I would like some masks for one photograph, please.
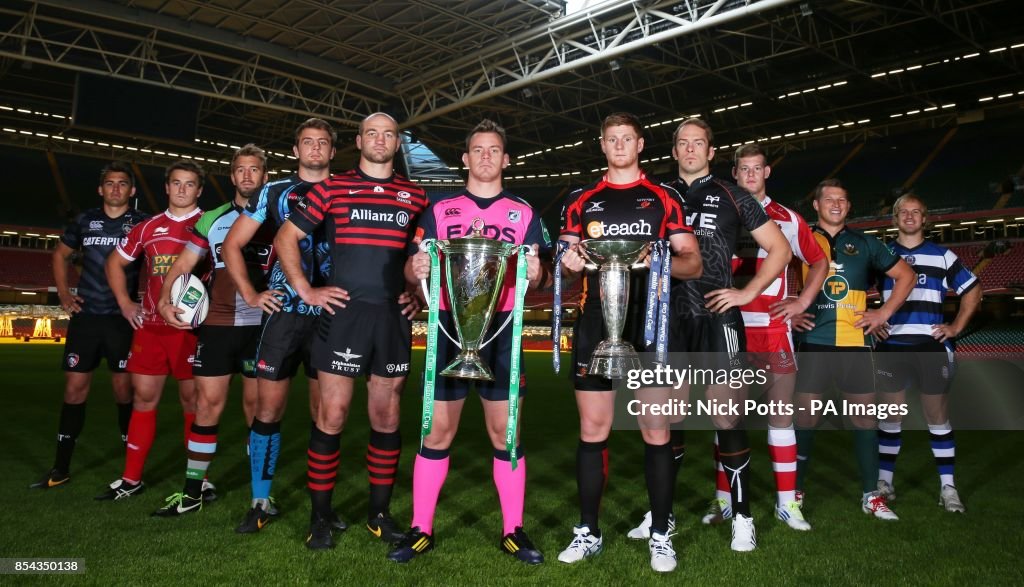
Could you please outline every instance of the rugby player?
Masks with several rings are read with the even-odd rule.
[[[265,152],[251,143],[234,152],[231,164],[231,180],[236,190],[232,201],[206,212],[196,225],[190,240],[166,275],[157,310],[169,325],[182,330],[190,330],[191,324],[180,321],[178,314],[185,312],[170,303],[171,286],[180,276],[188,274],[208,255],[213,269],[209,290],[210,309],[198,333],[198,341],[193,369],[197,390],[197,411],[187,442],[186,480],[183,491],[169,496],[166,505],[153,513],[158,516],[174,516],[197,511],[214,495],[208,481],[206,492],[203,487],[207,471],[216,451],[219,420],[226,403],[232,374],[241,373],[243,377],[243,407],[255,404],[256,389],[255,366],[262,310],[248,306],[240,295],[225,267],[221,252],[224,238],[252,197],[267,180]],[[264,290],[273,233],[261,231],[244,251],[251,281]],[[245,411],[246,425],[251,426],[251,408]]]
[[[639,155],[644,146],[643,128],[635,115],[615,112],[602,123],[601,148],[607,159],[607,173],[600,181],[569,194],[563,207],[560,239],[570,246],[561,259],[569,278],[578,278],[586,265],[577,245],[581,239],[624,238],[638,240],[669,240],[672,251],[672,277],[689,280],[701,275],[701,262],[697,242],[685,221],[680,196],[673,188],[651,182],[639,167]],[[558,560],[565,563],[575,563],[599,553],[603,547],[603,538],[598,522],[599,507],[607,477],[608,458],[607,441],[613,421],[615,392],[611,380],[588,373],[590,358],[600,340],[606,336],[600,302],[600,289],[596,276],[587,275],[586,296],[573,332],[574,389],[580,418],[580,439],[577,451],[577,480],[580,502],[580,523],[573,529],[574,536],[568,547],[559,554]],[[677,563],[670,532],[674,480],[672,451],[667,423],[656,421],[641,422],[641,431],[645,444],[645,475],[652,514],[649,545],[652,569],[659,572],[673,571]],[[623,337],[640,350],[645,350],[643,311],[647,278],[642,272],[634,272]],[[637,391],[650,399],[668,390],[645,388]]]
[[[830,178],[819,183],[815,190],[813,205],[819,219],[813,228],[814,236],[829,260],[829,272],[810,312],[797,315],[793,320],[794,329],[806,332],[798,350],[803,358],[796,382],[796,417],[798,456],[797,501],[801,502],[814,436],[814,429],[823,414],[812,408],[832,384],[841,392],[846,405],[850,406],[849,422],[853,426],[854,451],[859,471],[862,491],[861,510],[882,520],[898,520],[897,515],[888,507],[886,498],[877,491],[878,471],[878,445],[877,420],[866,408],[874,404],[876,394],[871,350],[874,334],[892,317],[914,287],[915,275],[911,267],[876,238],[845,226],[850,207],[848,192],[838,179]],[[893,280],[891,292],[881,307],[869,310],[866,306],[866,292],[876,273],[883,273]]]
[[[967,325],[980,304],[982,296],[980,281],[949,249],[925,239],[924,232],[927,222],[927,205],[917,196],[908,193],[897,199],[893,206],[893,221],[899,235],[889,247],[910,265],[916,275],[915,285],[906,301],[887,322],[892,328],[880,334],[888,337],[877,347],[877,381],[887,403],[905,404],[907,388],[913,386],[920,392],[920,400],[929,432],[931,448],[939,473],[939,504],[948,512],[965,513],[965,508],[954,485],[955,440],[949,421],[948,395],[955,370],[954,341]],[[901,447],[901,415],[893,414],[879,424],[879,492],[890,501],[896,499],[893,479],[896,460]],[[943,323],[942,300],[950,288],[962,298],[953,323]],[[892,295],[894,281],[886,276],[881,287],[883,300]]]
[[[299,125],[295,132],[293,151],[297,164],[297,172],[285,178],[267,183],[251,198],[224,238],[222,254],[227,271],[245,304],[264,313],[257,354],[256,371],[257,398],[249,439],[251,478],[251,505],[242,522],[235,530],[240,533],[254,533],[266,526],[278,510],[271,501],[270,493],[281,445],[281,421],[286,406],[289,383],[303,364],[308,381],[310,412],[314,420],[319,398],[317,372],[309,365],[309,345],[320,309],[304,303],[286,279],[272,245],[273,236],[313,185],[329,177],[329,165],[335,154],[336,133],[328,123],[318,118],[310,118]],[[330,267],[322,232],[308,236],[301,244],[302,268],[311,283],[321,285]],[[267,279],[268,289],[260,290],[260,280],[252,281],[246,250],[264,256],[258,249],[265,238],[271,239],[271,245],[265,255],[272,268]],[[334,522],[344,528],[339,519]]]
[[[308,484],[312,508],[310,529],[304,544],[311,549],[333,548],[331,500],[339,461],[340,434],[346,420],[356,377],[367,375],[368,407],[371,432],[366,458],[370,486],[366,526],[373,536],[393,544],[404,538],[388,511],[400,454],[399,399],[409,367],[411,348],[411,326],[399,299],[405,291],[406,248],[418,218],[428,204],[422,188],[394,172],[394,158],[401,145],[397,122],[385,113],[374,113],[361,121],[355,144],[360,153],[358,167],[313,186],[278,232],[275,243],[287,280],[307,305],[323,308],[311,349],[311,365],[318,370],[321,389],[320,405],[308,447]],[[333,268],[327,287],[313,287],[301,268],[299,242],[323,224],[326,228]]]
[[[731,182],[712,176],[709,165],[715,154],[713,131],[708,123],[696,117],[681,122],[673,134],[672,156],[677,162],[677,178],[668,184],[682,194],[687,222],[694,230],[700,249],[704,270],[699,279],[673,282],[671,294],[673,309],[670,350],[675,353],[708,353],[702,360],[709,368],[730,370],[744,367],[745,346],[743,321],[739,307],[752,301],[776,278],[791,258],[791,252],[781,231],[752,196]],[[725,486],[733,501],[733,513],[731,548],[736,551],[751,551],[757,546],[754,524],[749,507],[749,441],[740,417],[716,416],[711,419],[717,430],[718,460],[729,474]],[[741,230],[748,231],[756,243],[766,251],[766,256],[754,276],[740,289],[733,287],[731,260],[737,250]],[[707,385],[706,397],[720,402],[743,401],[746,389],[733,389],[729,384]],[[673,430],[673,447],[677,458],[676,474],[680,468],[685,447],[683,430]],[[634,538],[644,538],[646,518],[629,535]],[[689,388],[682,388],[677,393],[688,398]],[[705,520],[715,515],[716,500]]]
[[[56,453],[53,466],[32,488],[45,489],[65,484],[70,480],[70,465],[75,444],[84,426],[86,404],[93,372],[105,357],[110,372],[122,441],[126,441],[132,406],[132,394],[129,376],[125,369],[132,338],[132,327],[124,321],[108,284],[104,268],[107,256],[134,225],[144,220],[146,216],[131,206],[130,201],[135,192],[134,177],[129,166],[122,162],[111,162],[101,170],[97,190],[102,200],[102,206],[81,213],[66,228],[53,254],[53,274],[62,308],[70,315],[62,364],[65,372],[65,392],[59,420]],[[76,293],[72,294],[68,284],[68,266],[76,252],[82,256],[82,270]],[[138,292],[139,263],[133,263],[126,268],[127,291]]]
[[[430,258],[426,252],[418,252],[417,245],[424,239],[447,239],[471,236],[475,222],[483,222],[482,230],[485,237],[548,251],[552,244],[541,219],[527,202],[502,187],[502,170],[509,165],[504,128],[485,118],[468,134],[462,160],[468,171],[467,185],[463,190],[431,204],[420,219],[405,268],[406,277],[414,285],[430,276]],[[527,564],[540,564],[544,559],[523,530],[523,514],[526,484],[526,461],[520,446],[516,448],[517,466],[513,470],[510,453],[506,448],[512,344],[512,330],[507,322],[515,303],[515,270],[509,266],[489,331],[483,334],[488,341],[501,328],[500,334],[481,350],[481,357],[493,370],[494,382],[477,382],[475,388],[482,402],[487,431],[494,450],[492,473],[503,515],[503,536],[499,543],[502,551]],[[462,411],[471,383],[465,379],[439,377],[436,384],[432,428],[417,455],[413,471],[413,511],[412,528],[403,542],[387,556],[393,561],[405,562],[434,547],[433,519],[438,499],[449,469],[449,450],[458,428]],[[527,257],[527,274],[531,290],[544,286],[550,274],[535,255]],[[442,369],[459,355],[459,349],[443,336],[438,336],[437,367]],[[440,296],[442,308],[440,319],[449,333],[455,331],[446,296]],[[526,395],[525,374],[518,389],[521,399]]]
[[[97,496],[96,500],[118,500],[128,498],[143,491],[142,475],[145,462],[154,440],[156,431],[156,412],[167,375],[171,375],[178,381],[179,397],[184,413],[186,439],[195,416],[195,389],[192,370],[196,346],[196,336],[192,331],[176,329],[166,323],[156,309],[165,276],[188,241],[202,213],[197,204],[205,179],[205,171],[198,165],[189,161],[179,161],[169,166],[165,173],[165,188],[169,202],[168,210],[134,227],[116,247],[117,254],[109,255],[106,264],[106,275],[122,315],[135,330],[126,368],[130,374],[134,391],[133,408],[128,434],[125,466],[121,477],[111,483],[105,492]],[[126,268],[144,254],[146,258],[147,288],[142,304],[134,303],[127,286]]]
[[[772,172],[761,145],[752,143],[739,147],[734,154],[733,176],[737,183],[753,195],[768,215],[781,229],[794,255],[809,268],[803,291],[795,297],[787,289],[789,266],[754,300],[740,308],[745,329],[748,362],[751,368],[767,371],[762,401],[791,408],[797,368],[790,326],[790,318],[805,311],[814,300],[828,270],[828,263],[807,224],[798,214],[769,197],[766,192],[766,180]],[[768,448],[776,484],[776,517],[795,530],[809,531],[812,527],[804,518],[795,497],[796,473],[796,440],[791,412],[773,410],[768,419]],[[763,263],[768,253],[750,238],[742,238],[733,265],[736,283],[744,283]],[[732,511],[730,484],[722,466],[716,459],[717,493],[708,522],[716,523],[724,521]]]

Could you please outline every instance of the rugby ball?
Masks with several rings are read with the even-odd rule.
[[[190,324],[192,328],[198,327],[207,317],[210,302],[208,292],[200,279],[193,274],[186,274],[178,277],[171,286],[171,305],[184,310],[184,314],[177,314],[180,320]]]

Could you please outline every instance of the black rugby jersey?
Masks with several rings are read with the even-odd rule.
[[[135,225],[145,220],[148,216],[133,208],[129,208],[124,214],[116,218],[108,217],[101,206],[81,213],[66,228],[60,241],[73,250],[81,251],[82,265],[77,294],[83,298],[81,314],[100,315],[120,315],[120,309],[108,283],[105,272],[106,258]],[[133,297],[138,290],[140,263],[135,261],[126,267],[127,286]]]
[[[322,225],[326,226],[326,237],[330,247],[332,270],[328,283],[345,289],[353,300],[375,303],[395,302],[405,287],[404,266],[407,258],[406,249],[420,214],[427,208],[428,201],[423,189],[403,177],[394,174],[388,178],[372,178],[357,168],[331,177],[310,189],[304,200],[299,202],[289,220],[308,234]]]
[[[753,231],[770,220],[759,202],[745,190],[731,182],[707,175],[688,185],[680,178],[667,183],[682,194],[686,221],[691,226],[698,241],[703,265],[703,274],[698,280],[673,280],[671,294],[675,311],[692,316],[709,315],[704,297],[708,292],[733,286],[732,261],[742,229]]]

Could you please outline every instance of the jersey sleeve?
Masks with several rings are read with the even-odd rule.
[[[293,210],[288,220],[307,234],[311,234],[314,230],[324,222],[331,199],[324,181],[312,187],[306,194],[296,202]]]
[[[582,217],[581,208],[579,201],[583,193],[581,188],[570,193],[567,197],[563,205],[560,221],[560,236],[569,236],[579,238],[582,236]]]
[[[684,203],[683,199],[680,193],[673,188],[664,184],[660,184],[663,191],[664,189],[665,221],[665,238],[678,234],[685,234],[693,232],[692,228],[685,222]]]
[[[142,237],[144,229],[148,224],[145,223],[135,225],[123,239],[119,243],[116,248],[117,251],[121,256],[129,261],[134,261],[140,257],[142,253],[143,247]]]
[[[523,244],[531,246],[535,244],[538,246],[538,250],[542,253],[551,249],[552,245],[549,234],[541,218],[537,215],[536,210],[532,210],[530,222],[527,228]]]
[[[419,216],[418,222],[412,238],[407,248],[407,255],[413,255],[419,251],[419,246],[422,241],[426,239],[437,239],[437,226],[435,214],[435,204],[430,204]]]
[[[947,268],[945,277],[946,285],[957,294],[961,295],[972,289],[979,284],[979,280],[970,270],[965,267],[961,261],[953,251],[947,249],[944,255]]]
[[[740,220],[741,226],[751,232],[763,225],[770,220],[760,203],[751,195],[745,191],[741,190],[734,194],[733,200]]]
[[[869,251],[872,267],[879,272],[886,272],[894,266],[902,258],[884,244],[877,238],[867,235],[866,240],[868,244]]]
[[[81,213],[75,217],[73,221],[67,225],[60,239],[65,245],[72,249],[77,249],[81,247],[82,241],[82,225],[85,214]]]
[[[185,247],[201,257],[205,256],[209,250],[209,231],[215,219],[220,214],[204,213],[196,223],[193,230],[189,232],[189,239]]]
[[[265,184],[261,189],[257,197],[250,199],[243,211],[243,214],[261,224],[265,222],[267,215],[269,192],[269,184]]]
[[[795,213],[790,211],[791,218],[797,228],[796,233],[790,241],[791,248],[795,255],[808,266],[825,258],[824,253],[804,219]]]

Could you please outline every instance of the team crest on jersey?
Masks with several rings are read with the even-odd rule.
[[[905,261],[910,265],[914,265],[916,261],[916,259],[913,255],[909,255],[905,257],[904,256]]]
[[[128,221],[123,224],[122,227],[123,234],[127,235],[130,232],[134,226],[133,222]]]
[[[396,200],[402,203],[411,204],[411,194],[406,191],[399,191],[396,195]]]
[[[73,368],[77,366],[80,362],[80,358],[78,354],[74,353],[70,353],[67,357],[67,363],[68,367]]]
[[[509,222],[514,223],[519,223],[522,215],[521,210],[516,209],[514,210],[508,210],[508,218]]]
[[[852,243],[846,243],[843,248],[843,252],[847,255],[854,256],[859,254],[857,247]]]

